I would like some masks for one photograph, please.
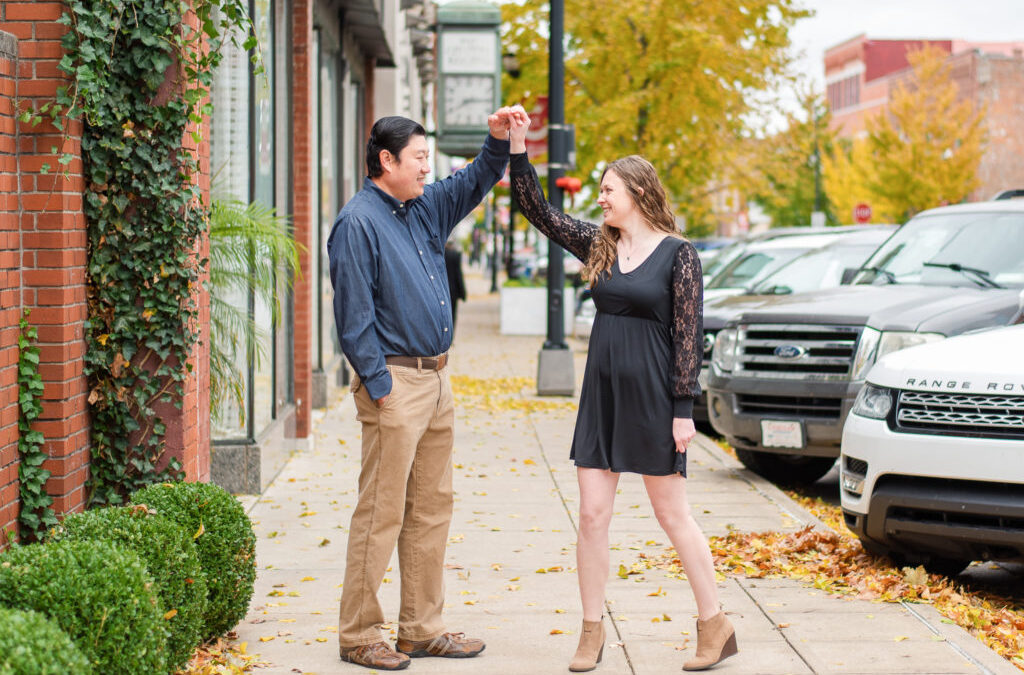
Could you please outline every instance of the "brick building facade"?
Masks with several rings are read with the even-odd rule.
[[[824,57],[827,97],[832,113],[832,128],[843,138],[855,138],[865,134],[867,120],[886,111],[891,94],[897,86],[908,84],[912,74],[907,57],[908,52],[927,45],[947,53],[953,81],[957,84],[959,99],[970,101],[976,110],[986,110],[985,122],[989,141],[978,171],[980,187],[970,196],[971,200],[986,199],[1004,189],[1024,187],[1024,166],[1019,160],[1024,138],[1024,42],[1000,43],[976,43],[959,40],[876,40],[864,35],[859,35],[827,50]]]
[[[421,74],[405,26],[405,10],[422,11],[424,3],[394,0],[252,0],[252,10],[269,74],[260,82],[245,54],[238,54],[210,90],[216,112],[203,126],[202,144],[185,146],[200,157],[200,186],[207,195],[221,159],[235,172],[226,186],[212,185],[234,199],[265,202],[287,217],[302,251],[298,279],[290,292],[282,288],[282,315],[267,321],[268,358],[261,364],[252,353],[239,354],[239,368],[247,372],[248,421],[241,431],[211,423],[209,372],[209,298],[204,291],[199,300],[202,337],[192,356],[192,370],[181,405],[163,408],[168,452],[182,462],[188,480],[217,480],[234,492],[256,492],[272,477],[280,457],[309,438],[312,407],[325,405],[342,379],[342,357],[332,339],[333,315],[328,315],[330,288],[323,259],[323,241],[340,205],[360,187],[363,170],[360,151],[374,117],[393,113],[424,118]],[[86,502],[90,431],[86,380],[84,375],[87,243],[79,127],[75,122],[62,152],[72,153],[68,181],[42,172],[43,163],[55,163],[50,147],[61,143],[61,133],[46,123],[34,127],[16,120],[16,104],[37,106],[53,98],[64,76],[59,72],[62,2],[23,2],[0,3],[0,533],[16,532],[18,511],[18,323],[24,309],[31,310],[30,323],[38,328],[44,411],[34,427],[43,433],[51,478],[46,487],[59,514],[83,509]],[[383,94],[373,86],[379,71],[387,82],[405,82],[404,88],[389,87]],[[243,297],[257,321],[263,320],[258,302]],[[208,241],[195,242],[197,255],[206,256]]]

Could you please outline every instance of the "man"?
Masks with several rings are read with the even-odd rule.
[[[519,106],[499,109],[488,118],[490,134],[473,164],[440,182],[424,184],[430,169],[426,132],[420,124],[402,117],[382,117],[373,127],[366,149],[367,177],[362,188],[339,213],[328,241],[336,323],[342,348],[356,374],[351,385],[358,419],[362,424],[362,457],[358,500],[351,522],[338,630],[341,660],[376,669],[397,670],[409,666],[409,656],[472,657],[484,650],[484,642],[446,631],[441,616],[444,599],[443,564],[452,508],[453,401],[446,363],[453,330],[443,246],[454,226],[476,206],[503,175],[508,160],[510,119],[525,114]],[[401,577],[401,603],[396,651],[385,641],[380,628],[385,618],[376,595],[397,542]]]

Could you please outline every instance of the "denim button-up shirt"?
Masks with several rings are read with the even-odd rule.
[[[385,355],[434,356],[446,352],[451,344],[453,325],[443,252],[444,244],[454,227],[475,208],[504,174],[509,155],[509,142],[489,136],[473,164],[440,181],[425,185],[423,195],[404,203],[387,194],[366,177],[363,189],[344,206],[334,224],[327,244],[334,295],[334,313],[342,350],[373,399],[379,399],[391,392],[392,382],[385,365]]]

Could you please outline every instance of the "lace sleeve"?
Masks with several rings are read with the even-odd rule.
[[[592,242],[598,232],[598,227],[594,224],[574,219],[551,206],[544,197],[536,172],[529,162],[526,153],[511,155],[510,172],[512,192],[525,218],[546,236],[585,263],[589,255]]]
[[[673,265],[672,282],[673,312],[672,338],[674,359],[672,377],[674,404],[674,417],[692,418],[693,401],[701,394],[698,379],[703,359],[703,329],[702,325],[703,305],[703,288],[701,264],[695,248],[685,240],[678,248]]]

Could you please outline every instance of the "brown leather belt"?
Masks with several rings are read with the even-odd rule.
[[[448,354],[444,354],[434,357],[400,356],[396,355],[384,357],[386,364],[415,368],[422,370],[439,371],[447,366]]]

